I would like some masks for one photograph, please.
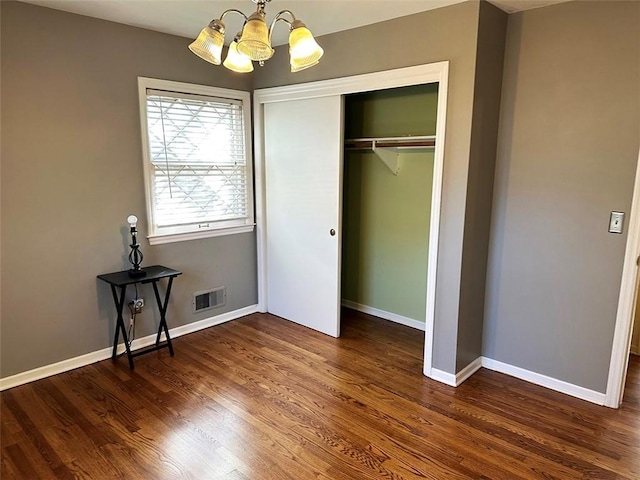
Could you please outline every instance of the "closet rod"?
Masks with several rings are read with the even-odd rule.
[[[376,148],[406,148],[435,147],[435,136],[415,136],[413,137],[398,137],[376,138],[365,138],[349,139],[345,140],[345,147],[349,149],[366,149],[370,150]]]

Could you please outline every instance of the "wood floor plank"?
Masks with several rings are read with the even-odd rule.
[[[131,371],[124,360],[102,362],[1,393],[0,473],[4,479],[169,479],[178,478],[224,480],[475,479],[518,480],[541,479],[640,480],[640,358],[631,358],[624,402],[620,410],[607,409],[494,372],[481,370],[456,390],[422,376],[424,332],[345,309],[341,336],[338,340],[267,314],[255,314],[174,340],[175,358],[162,351],[136,358],[136,369]]]
[[[486,464],[485,463],[484,468],[485,471],[490,470],[491,466]],[[311,365],[313,371],[314,368],[318,368],[318,366],[316,365]],[[577,472],[574,471],[574,475],[573,476],[577,478],[578,476]],[[264,359],[260,362],[257,363],[260,365],[264,364]],[[565,471],[561,473],[566,477],[566,471]],[[230,335],[228,335],[224,337],[229,339]],[[238,348],[236,345],[236,350],[238,350]]]
[[[344,372],[340,375],[340,372],[334,372],[335,374],[341,376],[341,380],[347,388],[341,392],[341,398],[334,398],[335,403],[346,399],[344,394],[347,393],[349,387],[358,383],[355,377],[350,377]],[[390,417],[384,418],[384,415],[378,411],[369,411],[367,417],[372,418],[374,422],[383,420],[394,424],[397,433],[403,426],[394,421],[394,417]],[[356,403],[366,400],[363,396],[368,389],[366,385],[362,385],[351,392],[354,396],[358,396],[358,399],[351,397],[346,400],[355,404]],[[475,457],[474,451],[478,449],[474,444],[470,444],[466,453],[467,457]],[[484,462],[483,469],[486,472],[493,469],[493,474],[497,475],[497,470],[494,465]],[[328,366],[323,367],[318,364],[310,364],[306,366],[311,367],[311,371],[316,371],[321,368],[332,368]],[[396,418],[401,417],[404,412],[403,410],[393,411]],[[456,441],[459,449],[465,441],[465,436]],[[435,420],[435,424],[444,422],[447,419],[441,417],[439,421]],[[305,382],[312,388],[317,385],[310,382]],[[346,428],[354,429],[354,425],[346,425]],[[229,333],[224,337],[227,339],[233,336]],[[578,473],[574,471],[573,475],[577,477]],[[331,387],[324,387],[329,391]],[[540,459],[538,463],[544,463]],[[365,406],[361,402],[360,406]],[[561,473],[566,474],[566,470]],[[515,473],[511,472],[512,476]]]
[[[41,477],[31,461],[22,449],[20,444],[12,444],[3,449],[3,464],[7,463],[10,466],[7,471],[3,472],[2,477],[3,479],[14,478],[37,479]]]
[[[313,378],[304,378],[302,383],[297,383],[293,376],[289,376],[277,362],[271,362],[264,356],[257,356],[253,354],[251,358],[239,361],[238,365],[244,365],[248,373],[249,369],[265,374],[265,381],[270,382],[270,393],[275,394],[272,400],[276,403],[280,400],[291,403],[290,409],[294,410],[296,418],[304,418],[303,424],[326,424],[330,420],[315,413],[321,412],[331,404],[337,404],[344,401],[364,408],[362,403],[352,398],[342,395],[336,397],[337,390],[332,387],[322,387],[318,390],[311,390],[316,385]],[[371,465],[376,465],[378,470],[382,469],[381,465],[386,461],[387,457],[371,458],[365,447],[369,442],[369,438],[373,432],[369,430],[364,436],[357,436],[356,432],[362,432],[362,425],[352,422],[347,418],[340,418],[339,412],[333,411],[331,420],[335,423],[340,419],[342,428],[351,432],[351,438],[359,438],[358,444],[340,444],[336,448]],[[309,441],[320,440],[319,447],[324,446],[322,440],[327,437],[335,443],[340,436],[335,432],[324,432],[324,436],[311,437]],[[228,331],[224,337],[227,342],[234,336]],[[248,360],[257,360],[258,367],[252,365]],[[318,365],[311,364],[311,368],[318,368]],[[279,376],[284,377],[276,381],[272,381]],[[302,366],[308,370],[309,363]],[[321,431],[320,427],[316,428],[315,432]],[[383,472],[378,472],[379,475],[386,476]],[[302,387],[297,391],[294,386]],[[265,354],[265,350],[261,350],[260,354]],[[241,350],[236,344],[236,351]],[[300,427],[294,423],[293,428]],[[298,375],[303,372],[294,372]],[[451,467],[448,473],[452,474]],[[307,431],[301,431],[302,435]],[[378,415],[377,420],[381,419]]]
[[[44,416],[39,409],[28,403],[23,404],[19,403],[17,398],[25,399],[30,398],[34,401],[33,396],[27,394],[26,389],[21,389],[22,391],[12,392],[14,391],[3,392],[3,401],[19,423],[22,430],[28,438],[31,444],[37,451],[40,457],[47,465],[56,476],[56,478],[67,479],[74,478],[67,467],[62,461],[57,453],[47,441],[43,433],[44,429],[51,427],[55,422],[51,417]],[[30,416],[33,415],[42,422],[42,426],[36,421]],[[24,404],[28,409],[23,408]]]
[[[262,389],[250,375],[242,372],[238,373],[238,368],[217,367],[214,363],[200,362],[192,357],[191,364],[199,367],[200,373],[192,371],[192,375],[204,382],[204,378],[199,376],[213,373],[216,378],[228,378],[229,383],[220,382],[215,386],[216,400],[254,428],[266,432],[262,440],[272,444],[277,438],[277,444],[273,444],[272,448],[282,452],[280,459],[288,461],[287,457],[300,457],[314,474],[308,478],[321,478],[321,471],[314,471],[319,467],[324,470],[328,467],[321,459],[308,456],[304,447],[308,446],[303,438],[293,435],[291,428],[295,423],[281,413],[280,408],[275,406],[264,397],[261,398]],[[233,386],[233,379],[242,379],[241,389],[252,401],[238,404],[237,399],[239,392]],[[253,383],[253,390],[246,385],[251,382]]]
[[[313,400],[313,405],[323,407],[330,405],[338,405],[344,401],[349,406],[358,406],[356,410],[352,409],[345,411],[345,415],[340,419],[343,428],[352,432],[361,431],[364,426],[367,430],[368,439],[375,435],[382,437],[389,434],[389,430],[393,430],[397,434],[403,430],[415,435],[416,430],[407,424],[398,420],[406,412],[402,411],[393,411],[398,417],[391,417],[383,412],[371,407],[370,403],[375,404],[384,396],[389,403],[399,399],[390,394],[379,395],[366,385],[361,384],[356,378],[329,366],[323,367],[319,364],[305,364],[294,375],[303,377],[301,382],[297,384],[292,371],[290,376],[285,374],[287,385],[298,385],[305,394],[295,397],[296,402],[303,403],[305,398]],[[322,368],[331,370],[330,375],[340,377],[340,381],[344,388],[340,391],[330,386],[322,385],[306,375],[305,372],[313,372]],[[451,456],[446,452],[442,452],[440,456],[443,463],[448,466],[449,470],[459,467],[458,461],[451,463]],[[286,355],[283,359],[278,357],[281,352],[281,348],[279,352],[271,352],[271,357],[276,359],[272,366],[274,370],[278,370],[278,362],[286,363]],[[473,456],[477,446],[472,445],[467,454]],[[332,414],[334,422],[340,416],[340,412]],[[484,468],[485,472],[492,469],[492,465],[485,464]],[[267,358],[262,358],[260,364],[265,366],[268,362]],[[288,389],[286,393],[296,395],[295,390]],[[234,337],[230,332],[225,335],[226,339]],[[376,425],[383,425],[383,430],[376,429]],[[289,363],[289,368],[296,368],[293,364]],[[273,372],[268,377],[276,377]],[[267,354],[263,348],[262,353]],[[353,413],[358,413],[357,418]],[[431,455],[435,457],[435,451]]]
[[[204,362],[195,357],[190,360],[191,370],[187,373],[182,375],[180,381],[184,385],[188,385],[191,391],[198,390],[198,396],[206,402],[205,392],[212,392],[209,403],[215,399],[218,405],[222,405],[231,411],[238,414],[235,423],[237,429],[239,423],[243,423],[243,428],[239,429],[244,433],[248,430],[254,430],[253,437],[253,443],[265,442],[272,448],[279,448],[286,455],[287,449],[274,444],[272,438],[278,438],[278,435],[264,435],[265,425],[256,424],[255,420],[259,418],[252,410],[252,404],[246,402],[238,408],[235,401],[237,397],[247,396],[255,398],[256,396],[248,391],[244,386],[247,382],[246,376],[234,374],[232,369],[224,364],[216,367],[214,357],[206,361],[206,350],[203,354]],[[274,466],[272,458],[268,455],[262,455],[263,459],[255,459],[259,462],[263,462],[260,466],[262,471],[268,470],[273,471],[282,466]],[[246,451],[247,440],[228,442],[227,446],[229,450],[239,445],[238,455],[246,457]],[[226,385],[222,382],[210,389],[208,387],[203,390],[199,386],[208,382],[207,378],[224,379],[225,375],[230,382]],[[255,411],[260,413],[263,405],[258,405]],[[281,463],[289,460],[284,456],[280,456]],[[287,448],[296,447],[299,443],[293,443]],[[280,478],[286,478],[286,473],[280,473]],[[256,451],[259,455],[261,450],[268,451],[259,447]],[[280,440],[286,439],[279,431]],[[320,478],[318,471],[313,478]],[[297,466],[297,470],[302,470],[303,466]],[[167,378],[171,377],[171,373],[167,373]],[[251,412],[249,416],[245,416],[247,412]],[[189,351],[185,355],[192,355]]]

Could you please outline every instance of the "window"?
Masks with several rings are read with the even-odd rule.
[[[139,90],[141,114],[149,241],[154,244],[252,231],[254,227],[250,133],[249,93],[211,87],[145,78],[139,78]]]

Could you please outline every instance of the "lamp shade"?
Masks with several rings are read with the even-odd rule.
[[[248,73],[253,71],[254,69],[251,59],[247,56],[239,52],[237,46],[238,45],[236,39],[230,44],[228,51],[227,56],[223,64],[227,68],[235,72],[242,73]]]
[[[289,37],[289,47],[291,71],[295,73],[318,64],[324,52],[322,48],[317,43],[311,33],[301,21],[296,21],[292,25]]]
[[[274,51],[271,46],[269,38],[269,30],[263,17],[257,12],[250,16],[243,29],[242,34],[237,47],[239,52],[247,56],[254,61],[262,61],[267,60],[273,56]]]
[[[221,22],[213,20],[207,27],[203,28],[197,38],[189,45],[189,49],[195,54],[204,60],[216,65],[221,65],[221,56],[224,39],[224,26]]]

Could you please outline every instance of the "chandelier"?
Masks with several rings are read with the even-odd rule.
[[[244,19],[242,31],[237,34],[229,46],[227,56],[223,63],[226,68],[239,73],[247,73],[253,71],[253,61],[262,66],[266,60],[272,57],[275,51],[271,45],[271,38],[275,24],[281,20],[289,26],[289,48],[291,72],[297,72],[318,64],[324,52],[302,21],[298,20],[290,10],[282,10],[274,18],[268,28],[265,18],[265,5],[272,0],[252,0],[257,6],[256,11],[248,17],[238,9],[229,9],[223,12],[220,18],[212,20],[189,46],[190,50],[199,57],[215,65],[221,65],[222,51],[226,27],[222,21],[227,14],[234,13],[241,15]]]

